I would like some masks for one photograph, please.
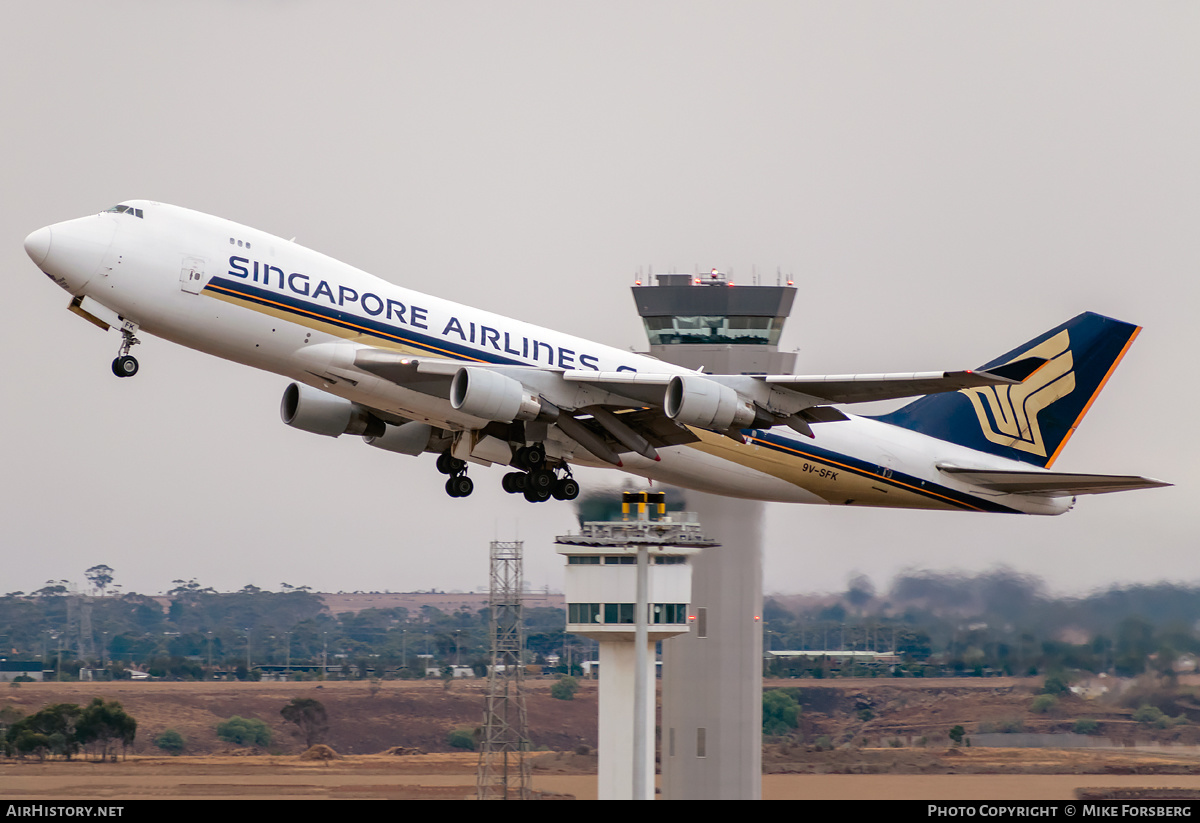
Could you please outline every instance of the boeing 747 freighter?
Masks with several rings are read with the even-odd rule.
[[[373,447],[411,456],[434,452],[449,495],[461,498],[472,494],[471,466],[506,465],[502,487],[533,502],[577,496],[573,465],[610,466],[650,479],[719,495],[768,501],[1058,515],[1070,508],[1076,495],[1169,485],[1139,476],[1059,473],[1049,469],[1140,330],[1132,324],[1086,312],[974,370],[897,374],[821,375],[723,375],[702,373],[438,298],[397,285],[284,239],[220,218],[153,201],[130,200],[96,214],[40,228],[25,239],[25,249],[37,267],[71,295],[71,311],[122,338],[112,372],[127,379],[140,368],[130,349],[146,334],[287,377],[280,414],[287,425],[323,436],[359,435]],[[841,405],[905,397],[920,398],[886,416],[847,415]]]

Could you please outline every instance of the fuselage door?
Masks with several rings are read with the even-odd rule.
[[[197,257],[184,257],[182,266],[180,282],[182,291],[194,294],[199,294],[205,282],[205,260]]]

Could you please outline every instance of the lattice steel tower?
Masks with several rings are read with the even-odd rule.
[[[477,796],[479,800],[531,799],[530,763],[527,758],[529,743],[522,665],[524,642],[522,603],[522,558],[523,542],[495,542],[490,543],[490,615],[491,663],[477,780]]]

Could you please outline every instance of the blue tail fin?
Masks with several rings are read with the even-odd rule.
[[[1021,384],[999,387],[985,387],[923,397],[891,413],[877,417],[881,421],[981,451],[1045,467],[1051,466],[1137,335],[1141,327],[1092,313],[1084,313],[980,367],[990,368],[1030,356],[1046,357],[1048,362]]]

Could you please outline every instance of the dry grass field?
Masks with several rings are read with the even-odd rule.
[[[0,688],[0,704],[28,714],[54,702],[85,703],[97,696],[119,701],[139,722],[137,742],[126,758],[116,762],[0,760],[0,793],[7,800],[382,799],[467,799],[474,796],[477,753],[451,751],[446,739],[449,730],[480,724],[485,690],[482,683],[384,682],[375,687],[360,681],[314,683],[33,683]],[[827,752],[798,742],[765,746],[763,796],[769,799],[1071,799],[1084,788],[1174,788],[1200,791],[1200,755],[1193,746],[1147,751],[1131,749],[954,749],[936,741],[950,726],[1021,717],[1031,731],[1056,730],[1084,711],[1101,719],[1110,734],[1133,734],[1127,710],[1067,704],[1059,716],[1030,715],[1027,709],[1036,684],[1029,681],[872,681],[776,682],[808,691],[801,729],[805,742],[824,734],[856,743]],[[534,754],[533,787],[544,798],[594,799],[597,695],[594,684],[585,683],[572,702],[549,697],[550,680],[530,682],[528,712],[532,739],[546,750]],[[304,760],[305,744],[278,712],[293,697],[315,697],[327,707],[330,725],[325,741],[338,755],[330,760]],[[231,745],[216,738],[215,724],[235,714],[262,720],[272,729],[273,742],[262,750]],[[183,756],[168,757],[153,746],[153,740],[168,727],[180,731],[188,744]],[[896,746],[919,738],[931,743]],[[873,708],[866,720],[861,705]]]

